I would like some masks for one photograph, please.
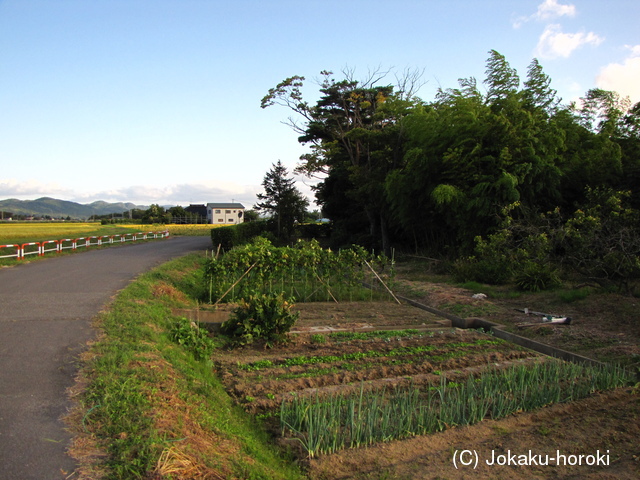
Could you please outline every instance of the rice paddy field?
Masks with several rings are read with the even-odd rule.
[[[31,223],[5,222],[0,224],[0,244],[20,243],[51,240],[71,237],[75,238],[88,236],[111,235],[125,233],[134,231],[138,232],[159,231],[168,229],[171,235],[192,235],[203,236],[210,235],[211,230],[215,225],[204,224],[194,225],[158,225],[138,224],[104,225],[89,222],[69,223]]]
[[[75,239],[94,237],[106,237],[114,235],[120,235],[153,232],[160,232],[168,230],[170,235],[178,236],[182,235],[191,236],[209,236],[210,232],[217,225],[159,225],[137,224],[104,225],[96,222],[2,222],[0,226],[0,264],[9,265],[16,261],[17,246],[34,242],[42,243],[47,242],[47,253],[56,251],[55,241],[63,239],[70,239],[68,246]],[[38,248],[37,244],[25,247],[25,251],[30,258],[36,258]]]
[[[104,226],[98,223],[29,223],[5,222],[0,224],[0,244],[22,243],[26,242],[52,240],[71,237],[77,238],[86,236],[107,235],[124,232],[131,230],[120,227]]]

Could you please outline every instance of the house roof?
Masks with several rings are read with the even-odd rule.
[[[245,208],[242,204],[238,203],[208,203],[206,207],[214,209],[216,208],[221,209],[245,209]]]

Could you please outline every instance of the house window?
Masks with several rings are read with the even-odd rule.
[[[216,214],[220,214],[221,212],[222,211],[218,209],[216,210],[215,211]]]
[[[229,221],[227,222],[233,223],[234,221],[235,220],[231,218],[227,220]]]
[[[218,223],[224,223],[224,219],[220,218],[218,219]]]
[[[225,212],[226,214],[230,214],[232,212],[230,210],[226,210]]]

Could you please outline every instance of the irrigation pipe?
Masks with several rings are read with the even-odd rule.
[[[255,262],[250,266],[236,282],[232,285],[228,289],[215,303],[214,306],[217,306],[220,301],[241,281],[253,268],[257,265],[258,261]]]
[[[385,283],[366,260],[364,260],[365,263],[370,269],[376,277],[381,283],[398,304],[402,304],[401,303],[398,299],[388,287]]]

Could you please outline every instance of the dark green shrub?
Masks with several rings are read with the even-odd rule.
[[[327,223],[307,223],[298,225],[296,229],[298,234],[300,238],[307,239],[311,239],[328,238],[331,233],[331,225]]]
[[[211,229],[211,236],[214,249],[217,249],[219,245],[223,251],[227,251],[231,249],[236,243],[236,226],[225,226]]]
[[[470,282],[477,282],[494,285],[499,285],[508,283],[512,277],[511,263],[505,258],[477,258],[473,256],[456,260],[453,265],[453,274],[456,281],[461,283]]]
[[[267,222],[263,220],[257,221],[247,222],[241,223],[235,226],[236,232],[236,237],[234,246],[241,245],[251,242],[255,237],[262,236],[267,232]]]
[[[523,266],[515,275],[515,283],[519,289],[524,291],[537,292],[557,288],[561,283],[557,270],[547,263],[528,261]]]
[[[246,222],[235,225],[214,228],[211,232],[212,242],[215,250],[219,244],[223,251],[228,251],[233,247],[246,244],[250,242],[256,237],[263,235],[267,233],[267,225],[266,221],[254,221],[250,222]]]
[[[251,343],[255,340],[263,340],[270,342],[283,340],[297,320],[299,313],[292,313],[290,308],[294,305],[291,300],[286,300],[283,293],[276,294],[272,293],[254,295],[240,301],[238,306],[234,311],[230,319],[221,325],[221,333],[230,337],[234,343],[242,345]]]

